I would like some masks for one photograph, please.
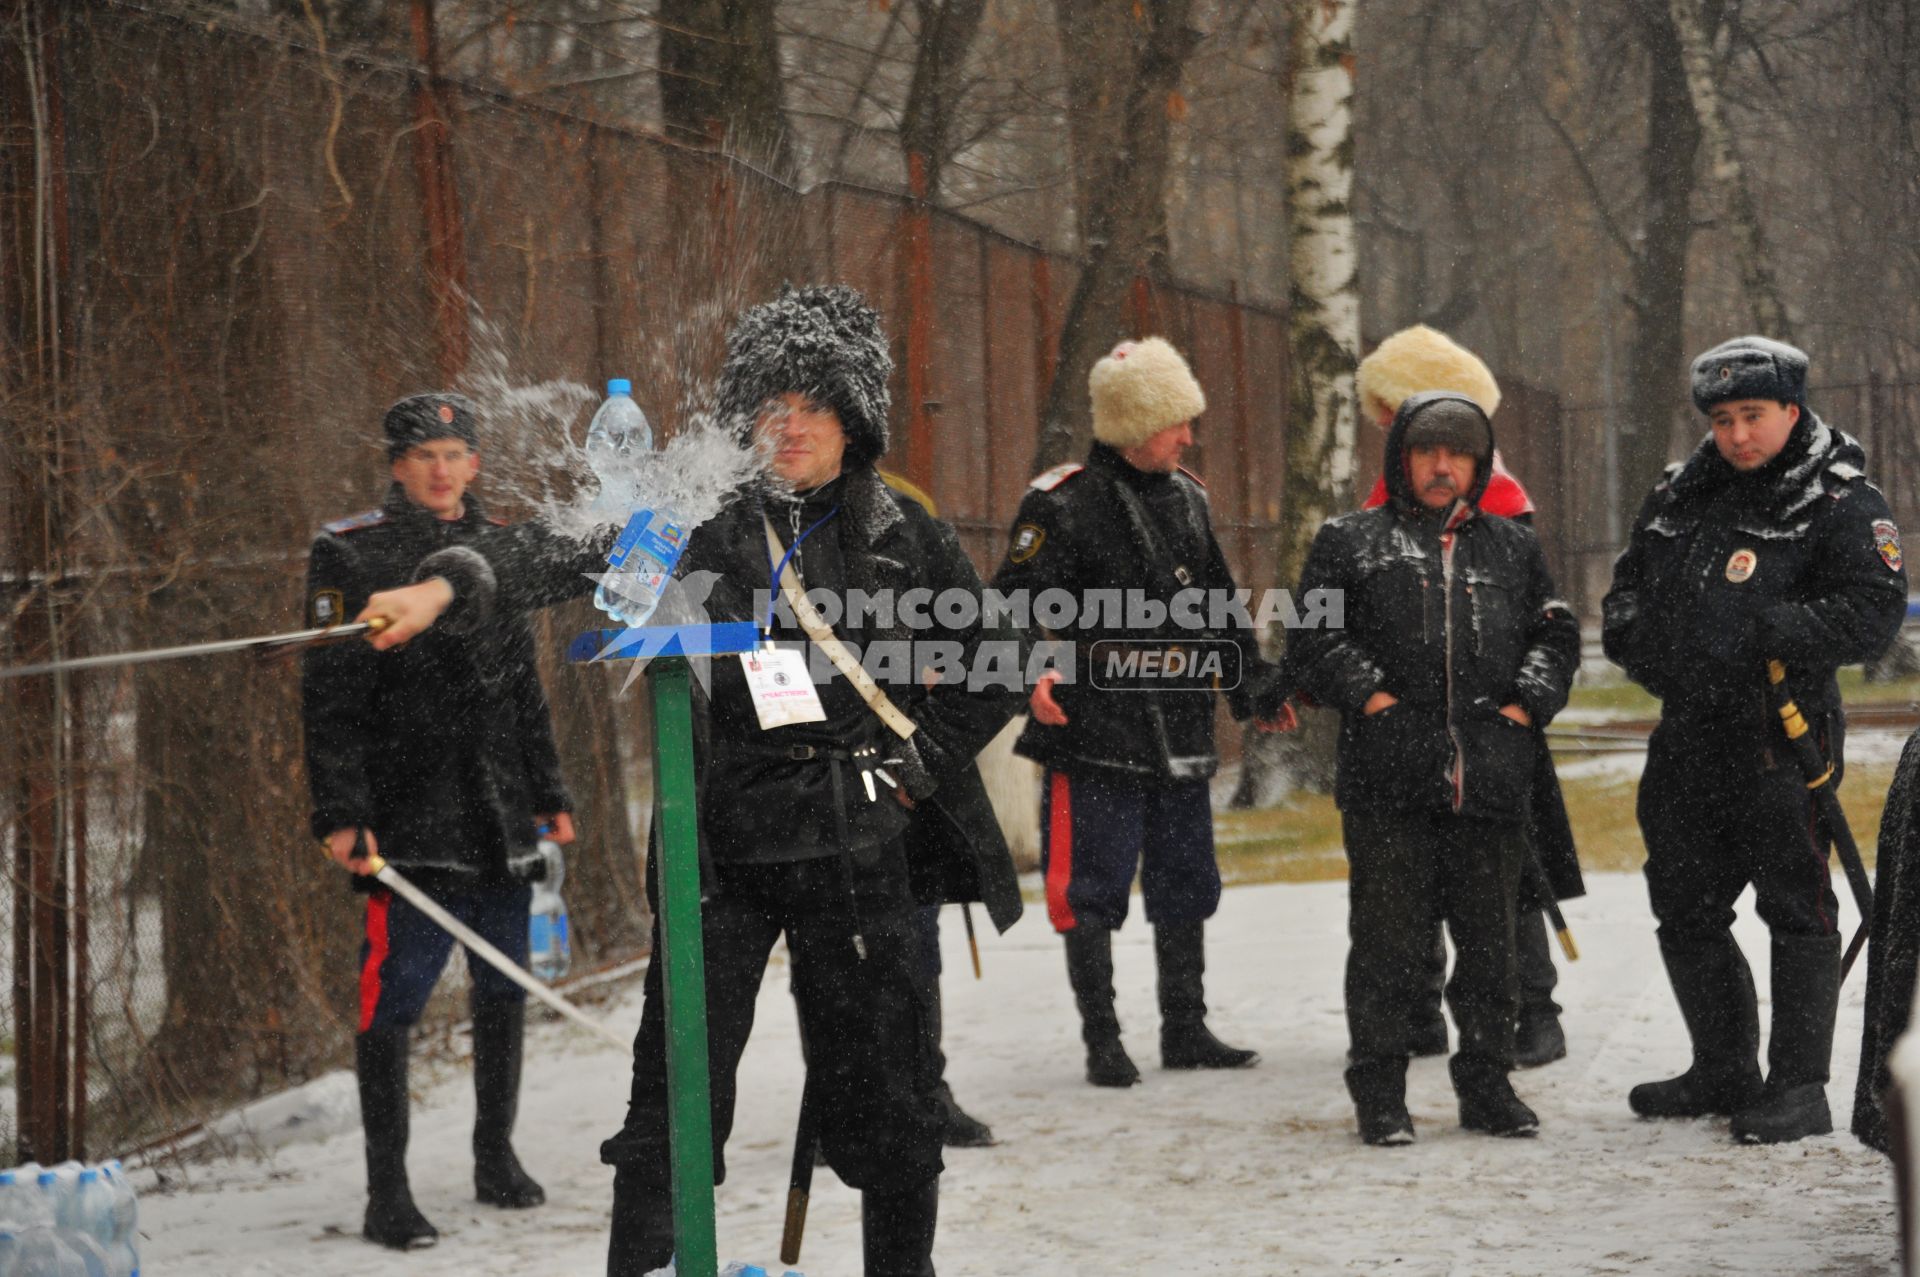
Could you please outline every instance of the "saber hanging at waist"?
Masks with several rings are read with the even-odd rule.
[[[0,680],[79,670],[117,667],[250,650],[266,657],[324,642],[377,633],[389,623],[383,616],[371,620],[262,636],[74,658],[0,669]]]

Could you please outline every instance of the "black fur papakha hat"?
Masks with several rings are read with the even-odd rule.
[[[1771,400],[1805,406],[1809,360],[1807,353],[1789,344],[1764,337],[1751,335],[1730,339],[1701,354],[1692,365],[1690,382],[1693,401],[1703,414],[1719,403],[1747,399]]]
[[[750,308],[741,315],[728,336],[726,358],[720,376],[716,407],[724,423],[744,436],[753,426],[764,403],[784,393],[798,393],[836,411],[847,437],[847,468],[876,461],[888,446],[889,380],[893,366],[879,315],[856,289],[843,285],[812,285],[796,288],[789,283],[775,300]]]
[[[471,448],[478,448],[477,406],[465,396],[450,392],[431,392],[412,395],[397,401],[386,412],[383,422],[389,460],[395,460],[414,446],[438,439],[454,438],[462,440]]]

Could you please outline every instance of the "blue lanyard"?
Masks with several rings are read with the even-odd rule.
[[[779,580],[803,542],[815,531],[839,513],[840,506],[836,505],[793,540],[776,567],[769,552],[767,559],[770,569],[769,611],[760,629],[764,638],[771,638],[774,609],[773,598],[779,591]]]

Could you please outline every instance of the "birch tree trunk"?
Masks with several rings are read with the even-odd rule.
[[[1743,287],[1762,334],[1787,341],[1794,340],[1790,319],[1764,244],[1758,210],[1730,130],[1716,80],[1712,30],[1704,0],[1668,0],[1680,47],[1687,89],[1707,149],[1712,177],[1726,200]]]
[[[1354,82],[1353,28],[1356,0],[1291,0],[1287,146],[1290,360],[1282,523],[1276,569],[1278,583],[1295,585],[1312,539],[1326,519],[1352,506],[1359,327],[1355,241],[1350,199],[1353,168],[1352,102]],[[1297,736],[1277,737],[1249,730],[1244,738],[1242,775],[1234,806],[1262,805],[1279,799],[1295,782],[1323,788],[1331,781],[1331,733],[1326,714],[1313,714]],[[1278,652],[1286,639],[1282,633],[1263,636],[1269,652]]]

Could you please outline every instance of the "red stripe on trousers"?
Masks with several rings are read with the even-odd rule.
[[[1077,924],[1067,894],[1072,872],[1072,829],[1069,778],[1065,772],[1050,772],[1048,856],[1048,871],[1046,879],[1046,896],[1049,919],[1056,932],[1064,932],[1075,928]]]
[[[369,950],[360,975],[360,1003],[359,1032],[364,1033],[371,1028],[381,989],[380,969],[389,952],[388,914],[392,897],[389,891],[382,889],[369,894],[365,924]]]

